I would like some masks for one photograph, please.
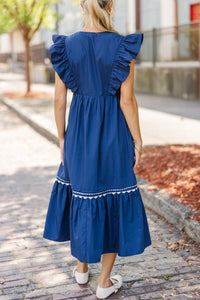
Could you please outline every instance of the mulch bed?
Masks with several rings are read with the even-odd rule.
[[[199,211],[198,213],[189,218],[194,219],[200,223],[200,150],[200,145],[194,144],[172,144],[174,145],[154,146],[149,146],[143,147],[144,152],[143,152],[140,163],[138,165],[135,169],[135,174],[149,181],[150,182],[149,191],[156,190],[163,190],[166,192],[177,201],[189,206],[192,211]]]
[[[29,98],[46,99],[53,98],[53,94],[51,93],[44,92],[38,91],[31,91],[27,93],[23,92],[19,92],[13,91],[15,92],[2,92],[1,94],[4,96],[8,97],[12,99],[22,99]]]

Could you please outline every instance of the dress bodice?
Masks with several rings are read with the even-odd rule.
[[[124,36],[114,32],[107,31],[95,33],[96,32],[91,32],[79,31],[67,36],[54,34],[53,39],[54,44],[50,46],[49,50],[51,54],[51,59],[53,67],[67,87],[74,92],[81,94],[94,96],[97,95],[114,95],[118,93],[122,82],[128,77],[130,69],[130,60],[135,59],[140,49],[143,39],[143,33],[135,33]]]

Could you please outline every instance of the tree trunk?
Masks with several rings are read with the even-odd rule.
[[[27,88],[26,93],[29,93],[31,90],[31,70],[32,64],[31,57],[31,53],[30,40],[26,39],[24,40],[25,44],[25,53],[26,53],[25,57],[26,73]]]

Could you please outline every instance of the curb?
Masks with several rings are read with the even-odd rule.
[[[138,176],[136,176],[144,205],[162,217],[171,224],[175,226],[178,230],[183,231],[188,235],[191,239],[200,244],[200,224],[194,220],[189,219],[189,217],[200,212],[197,211],[191,211],[188,206],[186,206],[172,198],[168,194],[161,191],[148,191],[148,187],[150,183],[144,179]],[[45,120],[41,115],[33,113],[30,109],[25,109],[13,101],[8,98],[0,96],[0,102],[7,106],[7,107],[13,111],[23,120],[39,133],[50,141],[54,143],[59,147],[59,143],[56,132],[48,126],[48,120]]]
[[[22,106],[6,97],[2,97],[0,94],[0,102],[5,105],[14,112],[24,121],[27,123],[34,129],[50,141],[54,143],[58,146],[59,146],[59,142],[57,137],[57,133],[49,126],[48,125],[48,120],[44,119],[41,115],[35,113],[31,110],[27,108],[25,110]]]
[[[197,243],[200,243],[200,225],[197,221],[189,219],[189,217],[198,213],[198,211],[191,211],[189,207],[182,204],[177,201],[166,193],[162,191],[148,191],[148,187],[150,183],[141,177],[137,177],[144,205],[152,210],[162,217],[171,224],[175,226],[178,230],[183,231],[193,240]]]

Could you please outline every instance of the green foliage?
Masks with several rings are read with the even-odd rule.
[[[8,15],[4,9],[1,9],[0,14],[0,33],[2,33],[8,31],[15,26],[14,20],[11,19]]]
[[[74,5],[79,5],[80,4],[80,0],[71,0]]]
[[[0,32],[5,32],[15,27],[17,27],[23,34],[25,38],[30,40],[33,36],[36,31],[42,26],[48,29],[54,29],[57,21],[59,21],[62,17],[55,12],[55,4],[61,1],[59,0],[0,0]]]
[[[142,274],[139,280],[142,281],[145,279],[143,277]]]
[[[160,278],[164,278],[165,280],[169,280],[170,277],[172,277],[172,275],[164,274],[160,275],[162,276],[157,276],[158,280]]]

